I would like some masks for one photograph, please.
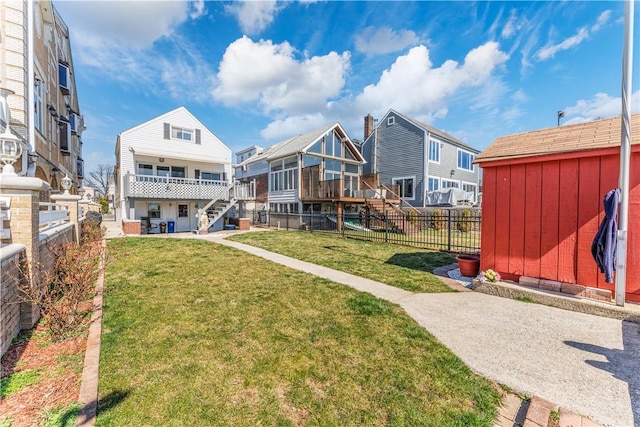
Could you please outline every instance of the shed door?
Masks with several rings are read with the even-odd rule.
[[[178,204],[178,217],[176,227],[176,232],[183,232],[190,231],[189,204]]]

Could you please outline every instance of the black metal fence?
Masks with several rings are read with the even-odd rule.
[[[346,238],[351,238],[376,242],[397,244],[422,248],[460,253],[479,253],[481,240],[480,231],[480,210],[476,208],[444,208],[419,211],[402,212],[390,211],[380,214],[373,212],[347,213],[340,215],[333,213],[286,213],[263,210],[245,211],[243,216],[251,218],[252,225],[262,225],[285,230],[299,230],[311,232],[319,232],[338,233]]]

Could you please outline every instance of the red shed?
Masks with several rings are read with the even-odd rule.
[[[500,137],[475,159],[483,169],[481,269],[495,269],[506,279],[518,281],[522,276],[609,290],[614,294],[614,284],[605,282],[591,255],[591,244],[604,215],[602,202],[606,193],[617,186],[620,164],[621,117],[558,127]],[[631,119],[631,153],[626,300],[640,302],[640,114],[634,114]]]

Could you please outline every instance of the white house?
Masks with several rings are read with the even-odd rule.
[[[179,232],[211,228],[218,231],[224,227],[222,216],[235,203],[231,180],[232,172],[232,151],[184,107],[180,107],[120,133],[117,138],[115,152],[117,160],[115,170],[116,180],[115,199],[116,221],[141,221],[141,232]],[[202,223],[202,214],[206,209],[209,214],[209,223]]]

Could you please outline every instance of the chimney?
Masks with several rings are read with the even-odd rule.
[[[369,113],[368,115],[364,117],[364,137],[363,141],[367,141],[366,140],[373,131],[374,125],[374,118]]]

